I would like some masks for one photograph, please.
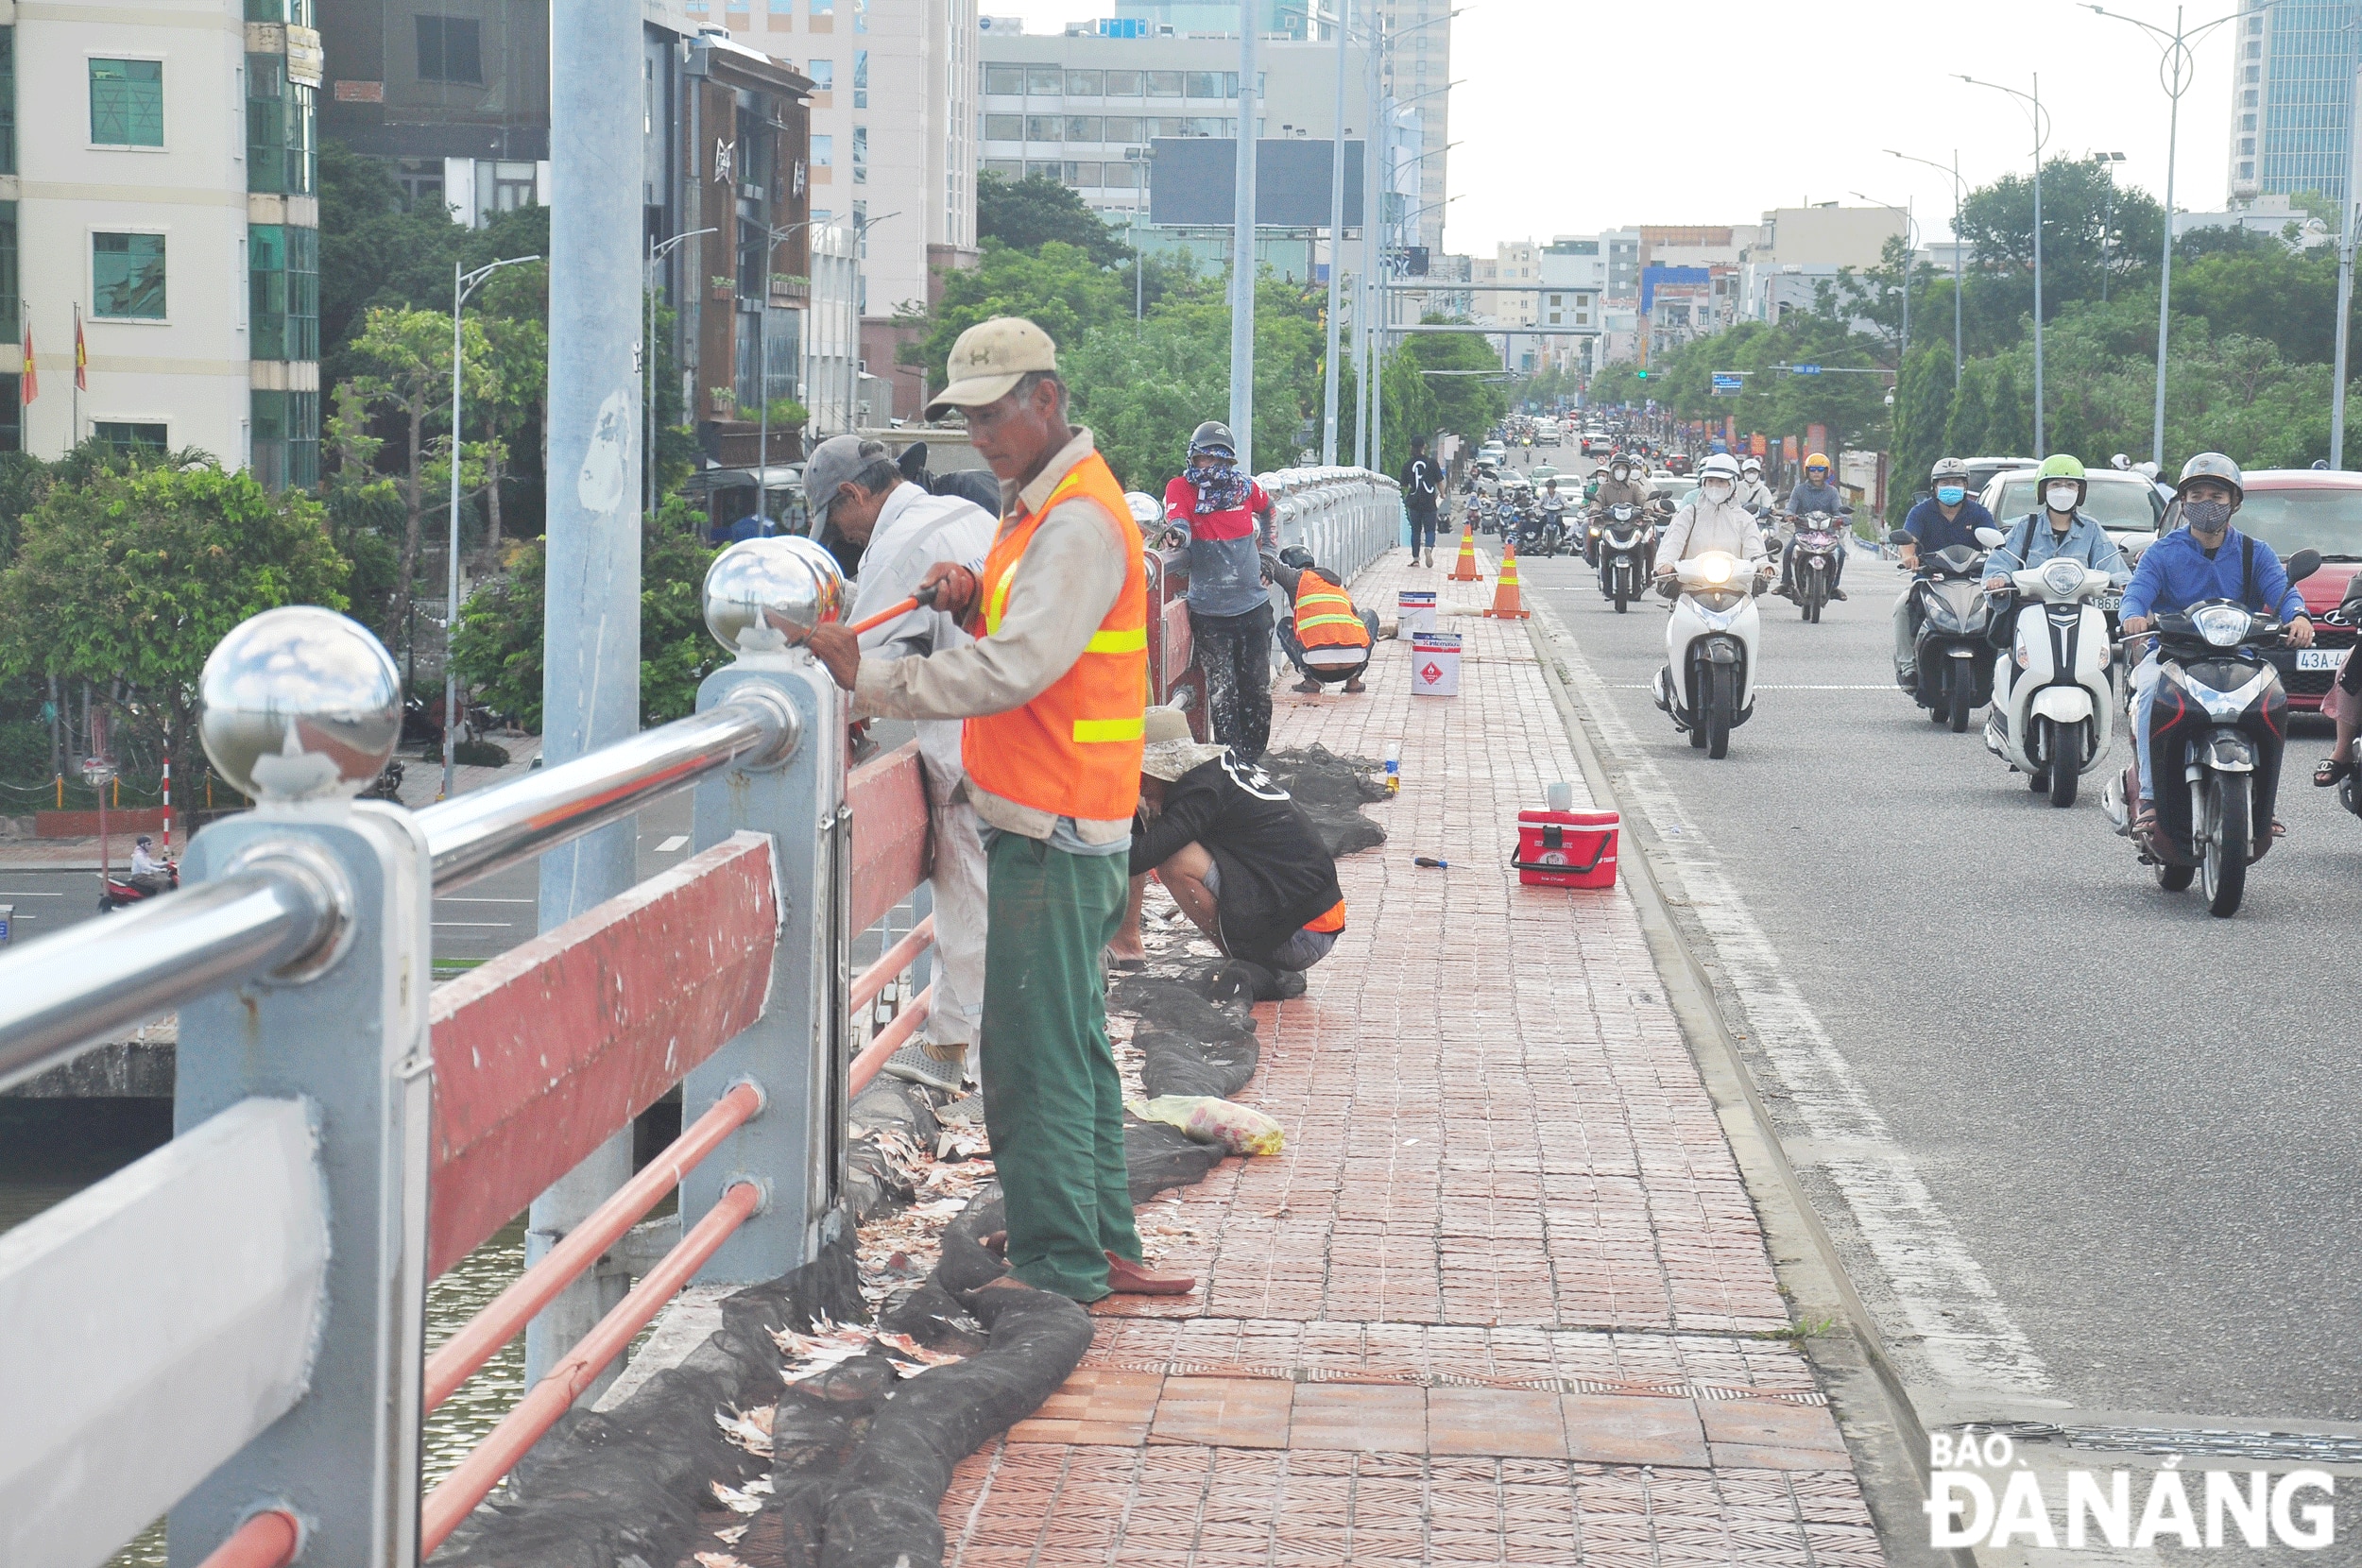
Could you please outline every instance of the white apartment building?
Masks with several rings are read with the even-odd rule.
[[[92,435],[126,447],[198,448],[275,486],[317,481],[318,431],[317,220],[314,124],[322,57],[307,0],[94,0],[71,7],[0,8],[0,53],[11,111],[0,142],[0,323],[20,347],[30,332],[39,397],[24,405],[15,354],[0,385],[9,423],[0,426],[0,446],[52,458]],[[75,388],[77,313],[85,341],[87,390]]]
[[[981,34],[975,0],[681,0],[681,9],[696,25],[727,26],[733,40],[784,61],[812,79],[810,198],[814,229],[832,223],[849,227],[859,238],[863,355],[872,375],[892,375],[896,408],[873,411],[881,424],[889,414],[915,418],[921,396],[917,376],[892,365],[899,338],[892,320],[899,306],[925,307],[934,298],[933,271],[972,264],[976,249],[977,53]]]
[[[1498,242],[1492,259],[1477,258],[1474,263],[1472,312],[1478,323],[1510,328],[1533,326],[1538,296],[1532,291],[1542,284],[1540,247],[1531,240]],[[1486,283],[1515,284],[1515,288],[1486,290]]]
[[[1445,249],[1449,130],[1450,46],[1452,0],[1374,0],[1391,44],[1382,59],[1381,90],[1416,121],[1415,168],[1403,183],[1411,193],[1402,211],[1392,215],[1404,225],[1407,244]],[[1368,11],[1373,0],[1360,0],[1352,9],[1357,21]]]

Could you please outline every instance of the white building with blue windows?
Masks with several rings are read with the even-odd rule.
[[[201,449],[274,485],[317,483],[319,420],[315,101],[322,62],[308,0],[94,0],[70,8],[20,8],[0,33],[8,133],[0,139],[0,326],[20,348],[30,332],[39,397],[25,404],[13,353],[0,393],[0,447],[52,458],[91,436],[122,445]],[[75,387],[77,315],[87,356],[85,391]]]
[[[2336,203],[2345,200],[2355,66],[2362,58],[2362,8],[2348,0],[2242,0],[2234,29],[2229,196],[2232,207],[2245,207],[2260,196],[2317,193]]]

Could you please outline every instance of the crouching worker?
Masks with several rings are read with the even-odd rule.
[[[1123,929],[1113,948],[1119,958],[1142,955],[1138,920],[1148,875],[1155,872],[1189,917],[1241,969],[1258,1001],[1295,997],[1305,990],[1303,972],[1327,955],[1344,928],[1345,908],[1332,858],[1309,817],[1289,794],[1258,767],[1241,762],[1224,746],[1193,741],[1184,713],[1161,706],[1146,710],[1138,813],[1135,820],[1130,855],[1131,895]]]
[[[1308,694],[1319,692],[1325,685],[1341,682],[1348,694],[1367,690],[1361,677],[1368,666],[1378,628],[1376,614],[1357,609],[1334,571],[1317,566],[1309,553],[1298,546],[1261,557],[1265,572],[1294,606],[1292,619],[1281,621],[1278,635],[1284,651],[1304,679],[1292,690]]]

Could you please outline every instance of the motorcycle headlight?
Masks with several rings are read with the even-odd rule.
[[[2052,594],[2062,597],[2076,593],[2081,587],[2085,570],[2081,563],[2063,557],[2054,557],[2042,568],[2041,576],[2045,587]]]
[[[1957,609],[1942,596],[1930,595],[1925,602],[1928,625],[1938,630],[1950,633],[1958,633],[1963,629]]]
[[[2212,605],[2194,612],[2191,619],[2195,628],[2209,644],[2223,648],[2235,647],[2246,638],[2254,619],[2244,609],[2231,605]]]
[[[1707,583],[1718,586],[1729,583],[1732,573],[1732,564],[1728,556],[1717,555],[1703,560],[1701,565],[1701,574]]]

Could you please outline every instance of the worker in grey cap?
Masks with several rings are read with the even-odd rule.
[[[978,820],[963,788],[960,720],[921,719],[916,724],[929,798],[934,850],[930,877],[935,923],[931,1007],[921,1041],[898,1052],[881,1069],[893,1076],[954,1094],[976,1073],[968,1052],[976,1041],[982,1014],[986,923],[986,868]],[[858,623],[912,596],[933,566],[949,562],[980,572],[995,531],[997,518],[959,496],[934,496],[908,479],[885,444],[842,435],[822,443],[808,459],[805,473],[807,502],[816,526],[824,520],[863,552],[849,620]],[[885,659],[921,657],[975,640],[950,613],[920,606],[860,636],[862,654]]]

